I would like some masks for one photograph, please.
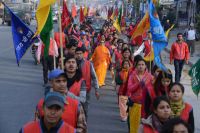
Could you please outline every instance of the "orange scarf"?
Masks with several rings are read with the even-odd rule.
[[[121,77],[123,81],[123,83],[127,81],[128,73],[129,69],[126,69],[122,68],[121,75]]]

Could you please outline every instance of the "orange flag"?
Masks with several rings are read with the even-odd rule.
[[[80,10],[80,20],[79,18],[80,23],[83,23],[84,19],[84,13],[81,5]]]
[[[77,14],[76,5],[74,3],[72,6],[72,12],[71,10],[72,14],[73,19]]]
[[[141,35],[142,35],[147,31],[150,29],[150,25],[149,14],[147,11],[146,13],[142,20],[140,21],[135,30],[133,33],[131,38],[133,39],[138,36]]]
[[[87,16],[88,10],[88,8],[86,6],[85,4],[83,12],[84,16]]]

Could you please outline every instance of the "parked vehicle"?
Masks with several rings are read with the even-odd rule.
[[[15,15],[19,17],[22,21],[29,25],[30,25],[32,17],[31,19],[31,4],[27,3],[7,3],[6,5],[12,10]],[[2,20],[4,21],[2,22],[6,22],[10,27],[11,23],[11,18],[10,14],[6,8],[4,10],[4,14]]]

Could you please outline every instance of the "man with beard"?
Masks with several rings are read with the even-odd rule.
[[[76,59],[73,55],[69,55],[65,58],[64,63],[64,65],[65,73],[67,77],[67,85],[68,91],[69,89],[68,95],[73,98],[78,100],[79,101],[84,104],[86,100],[86,91],[87,87],[86,86],[86,82],[82,77],[82,73],[80,69],[79,70],[78,65]]]
[[[183,35],[182,33],[178,33],[177,36],[178,40],[172,44],[170,54],[170,63],[171,65],[173,60],[174,60],[175,72],[175,82],[180,82],[182,70],[184,65],[184,63],[185,61],[187,65],[188,64],[189,58],[189,51],[187,43],[186,44],[183,40]]]
[[[79,46],[76,50],[75,54],[78,64],[79,68],[83,71],[81,72],[85,74],[83,75],[82,75],[86,82],[87,90],[86,98],[86,102],[85,102],[84,106],[86,117],[87,119],[88,108],[90,97],[90,92],[92,87],[96,88],[95,89],[95,95],[97,99],[99,99],[99,95],[100,96],[98,91],[99,87],[98,82],[94,68],[92,63],[89,61],[85,59],[84,58],[84,52],[85,52],[84,48],[80,47]],[[91,84],[92,83],[94,84]]]

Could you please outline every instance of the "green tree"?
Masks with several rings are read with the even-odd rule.
[[[196,17],[196,29],[200,34],[200,14],[197,14]]]

